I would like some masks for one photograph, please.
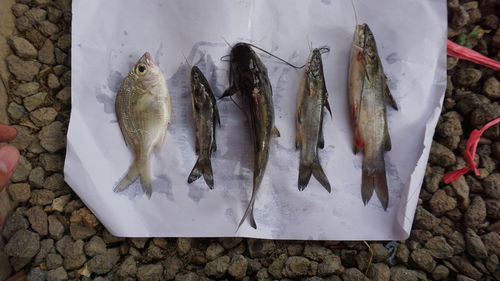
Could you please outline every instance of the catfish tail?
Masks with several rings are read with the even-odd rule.
[[[383,152],[382,150],[373,157],[366,155],[363,161],[362,174],[362,186],[361,190],[363,203],[366,205],[371,198],[375,189],[375,191],[384,209],[387,210],[389,197],[388,190]]]
[[[127,173],[114,189],[114,192],[120,192],[126,190],[140,175],[141,183],[143,190],[149,198],[151,198],[152,192],[152,186],[151,182],[149,162],[147,158],[144,159],[136,157],[134,160]]]
[[[312,174],[328,192],[331,192],[331,187],[329,181],[322,168],[320,164],[317,155],[315,159],[312,163],[306,163],[300,162],[299,170],[298,187],[300,191],[304,190],[308,184]]]
[[[195,181],[202,175],[203,175],[205,181],[210,189],[213,189],[214,184],[212,167],[211,164],[210,159],[206,157],[200,156],[197,161],[190,174],[188,178],[188,183],[191,183]]]
[[[258,185],[256,184],[254,179],[254,186],[252,192],[251,199],[241,220],[240,221],[236,231],[238,231],[238,230],[246,219],[248,217],[250,221],[250,224],[252,228],[257,229],[257,226],[255,221],[253,212],[255,203],[256,195],[258,189]]]

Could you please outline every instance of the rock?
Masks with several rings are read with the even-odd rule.
[[[485,259],[489,256],[488,255],[486,248],[483,243],[481,239],[472,229],[468,228],[466,229],[465,236],[467,253],[471,255],[473,257],[477,259]]]
[[[434,270],[432,274],[433,281],[434,280],[444,280],[448,277],[449,273],[449,269],[445,266],[441,265],[438,265]]]
[[[418,206],[415,215],[415,222],[414,220],[415,227],[422,229],[429,230],[431,230],[441,221],[432,214],[420,206]]]
[[[454,76],[454,83],[463,86],[472,86],[474,85],[481,79],[482,73],[481,71],[473,68],[462,68],[457,71]]]
[[[178,272],[180,271],[183,266],[183,263],[178,257],[174,256],[170,256],[165,259],[164,264],[164,274],[165,280],[173,280]]]
[[[248,263],[247,259],[244,256],[240,255],[234,255],[231,259],[230,264],[227,270],[228,274],[234,278],[234,279],[239,280],[245,277],[247,271]]]
[[[71,235],[75,240],[82,239],[86,239],[96,234],[96,232],[95,228],[78,223],[70,223],[70,231]]]
[[[466,25],[470,22],[470,18],[468,13],[462,6],[458,6],[457,8],[452,10],[451,23],[453,27],[458,28],[464,27]]]
[[[192,255],[191,262],[192,264],[200,266],[204,266],[208,261],[206,257],[202,255],[194,255],[193,257]]]
[[[143,281],[157,281],[161,280],[163,268],[161,264],[147,264],[149,265],[144,265],[139,267],[137,274],[138,280]]]
[[[456,277],[456,281],[477,281],[466,276],[459,274]]]
[[[411,253],[411,257],[414,262],[421,268],[427,272],[431,273],[434,269],[436,265],[436,263],[433,258],[430,251],[426,249],[417,249]]]
[[[499,267],[499,260],[497,256],[495,255],[490,255],[486,261],[485,265],[488,270],[490,273],[494,273]]]
[[[63,212],[65,206],[69,201],[71,197],[71,195],[69,194],[67,194],[54,199],[52,203],[52,210],[60,212]]]
[[[220,256],[221,256],[224,251],[224,247],[222,246],[218,243],[214,242],[209,245],[205,253],[208,260],[213,260]]]
[[[224,248],[227,249],[231,249],[235,247],[240,243],[244,240],[243,239],[239,237],[225,237],[223,238],[219,238],[219,241]]]
[[[38,136],[40,140],[40,145],[50,153],[54,153],[66,147],[66,136],[64,132],[64,127],[62,123],[58,121],[56,121],[44,127],[43,127]]]
[[[484,193],[491,198],[500,199],[500,173],[491,173],[482,183],[482,185],[484,189]]]
[[[500,98],[500,82],[493,76],[492,76],[485,81],[483,85],[483,92],[488,98],[492,99],[496,99]]]
[[[104,255],[106,252],[106,245],[104,241],[99,236],[95,236],[90,239],[90,241],[86,243],[84,248],[85,252],[88,256],[93,257],[97,255]]]
[[[64,179],[62,175],[57,173],[55,173],[45,179],[44,186],[47,189],[54,191],[61,189],[64,185]]]
[[[367,276],[373,281],[389,281],[390,279],[390,269],[386,264],[382,263],[376,263],[371,265],[368,271]]]
[[[287,247],[288,254],[291,256],[295,256],[302,255],[304,249],[304,245],[302,244],[289,244]]]
[[[42,48],[39,51],[38,56],[38,60],[43,63],[46,64],[50,65],[54,65],[56,61],[55,56],[55,49],[54,45],[51,40],[47,39],[46,39],[43,44]]]
[[[416,271],[410,270],[400,266],[396,266],[391,268],[391,276],[390,280],[393,281],[417,281],[419,280],[418,275]]]
[[[389,258],[389,252],[387,248],[385,247],[380,243],[374,243],[370,245],[370,246],[373,252],[373,262],[382,262]]]
[[[48,76],[47,80],[47,84],[50,89],[56,89],[60,87],[61,85],[57,76],[52,73],[51,72]]]
[[[53,122],[55,119],[57,115],[57,111],[53,108],[49,107],[44,107],[31,112],[30,117],[31,120],[36,126],[41,127],[45,126]]]
[[[7,65],[10,71],[18,80],[25,81],[32,81],[39,71],[41,66],[41,64],[35,61],[27,60],[23,60],[15,55],[11,55],[6,58]]]
[[[58,268],[51,270],[50,269],[47,273],[47,281],[61,281],[68,280],[68,276],[66,270],[62,267],[58,267]]]
[[[322,262],[318,265],[318,275],[321,276],[327,276],[340,273],[343,269],[340,257],[336,256],[338,255],[331,254],[330,256],[324,257]]]
[[[464,177],[460,177],[451,183],[451,187],[452,187],[459,200],[459,207],[464,210],[465,209],[469,207],[470,201],[469,196],[470,188],[466,181]]]
[[[65,53],[61,50],[59,48],[55,48],[55,52],[56,62],[60,64],[67,64],[67,61],[68,57],[66,53]],[[67,83],[63,83],[63,81],[60,82],[65,86],[69,86],[69,84]],[[67,74],[69,72],[68,70]]]
[[[41,92],[25,98],[24,97],[23,103],[25,108],[30,112],[38,108],[43,105],[48,94],[45,92]]]
[[[272,253],[275,249],[275,244],[272,240],[254,239],[249,239],[247,240],[248,246],[248,250],[251,258],[256,258],[263,257]]]
[[[349,268],[345,270],[342,275],[342,280],[345,281],[370,281],[359,269],[355,268]]]
[[[47,13],[47,11],[43,9],[37,8],[33,8],[31,9],[25,13],[25,16],[33,22],[35,22],[37,23],[42,21],[46,19]]]
[[[482,104],[475,108],[471,113],[469,119],[470,124],[476,128],[480,128],[488,122],[496,118],[500,115],[500,106],[496,103],[488,103],[486,104]],[[497,130],[494,129],[499,127],[498,126],[492,128],[485,133],[485,136],[489,136],[488,133],[493,133]]]
[[[65,87],[59,91],[56,96],[60,101],[66,104],[68,104],[70,100],[71,96],[71,88],[69,87]]]
[[[12,119],[17,120],[21,118],[26,115],[27,112],[26,111],[24,107],[20,105],[15,102],[11,102],[8,107],[7,110],[7,111]]]
[[[45,153],[40,155],[39,161],[45,171],[50,172],[57,172],[61,171],[64,165],[64,162],[60,155],[50,154]],[[49,180],[50,177],[46,179]]]
[[[70,241],[66,243],[68,244],[63,248],[64,264],[65,269],[72,270],[76,269],[82,266],[87,260],[85,255],[83,251],[84,243],[81,239],[77,241],[73,242]],[[57,247],[57,242],[56,244],[56,249]]]
[[[57,240],[61,239],[64,233],[65,229],[63,225],[58,219],[55,215],[50,215],[48,218],[48,229],[49,233],[52,238]]]
[[[146,251],[146,255],[148,259],[153,260],[160,260],[164,258],[164,256],[163,252],[161,248],[152,243],[149,243],[149,245]]]
[[[224,276],[229,267],[230,258],[227,256],[223,256],[218,258],[213,261],[207,263],[204,269],[204,271],[206,275],[211,277],[220,278]]]
[[[489,199],[485,201],[485,202],[487,210],[487,217],[493,219],[493,220],[497,220],[500,219],[500,200],[496,199]]]
[[[19,3],[17,3],[13,5],[11,9],[12,9],[13,14],[17,17],[19,17],[23,15],[28,9],[29,11],[29,6]]]
[[[404,244],[399,244],[396,250],[396,257],[400,262],[405,264],[408,263],[410,253],[406,245]]]
[[[476,280],[480,279],[481,278],[483,274],[480,272],[471,264],[468,261],[462,257],[458,256],[455,256],[450,259],[451,262],[454,266],[459,272],[468,276]]]
[[[494,254],[498,256],[500,256],[500,235],[495,232],[491,232],[486,234],[481,237],[484,244],[486,248],[490,254]]]
[[[29,29],[33,26],[33,22],[25,16],[21,16],[21,17],[16,18],[15,23],[16,28],[21,32],[23,32]]]
[[[25,38],[31,42],[37,49],[40,49],[43,45],[46,39],[38,30],[34,29],[29,29],[25,34]]]
[[[365,271],[366,271],[368,266],[370,262],[370,253],[369,255],[368,251],[360,251],[358,255],[356,256],[355,261],[356,259],[357,268],[364,272]]]
[[[486,206],[484,201],[480,196],[476,196],[472,201],[471,205],[469,207],[466,211],[464,215],[464,222],[466,226],[474,229],[476,228],[485,220],[486,216]]]
[[[282,271],[288,258],[288,257],[286,254],[282,254],[276,258],[271,264],[268,268],[268,273],[272,276],[277,279],[281,279],[283,277],[282,275]]]
[[[93,257],[93,258],[89,260],[87,264],[89,271],[98,274],[105,274],[109,272],[113,267],[114,265],[113,261],[109,259],[106,255],[102,254],[98,254]],[[160,277],[161,275],[161,270],[160,272]]]
[[[177,275],[175,278],[175,281],[198,281],[200,279],[198,275],[196,273],[192,272],[188,272],[186,273]]]
[[[47,215],[42,208],[43,207],[37,206],[35,206],[27,210],[26,214],[31,225],[31,228],[41,235],[44,236],[48,234],[48,228]]]
[[[268,271],[264,268],[263,268],[257,272],[256,276],[258,281],[269,281],[271,280],[269,276]]]
[[[53,23],[47,20],[43,20],[45,21],[41,21],[38,25],[38,30],[43,34],[48,37],[49,37],[59,32],[59,27]]]
[[[133,277],[136,275],[137,271],[137,264],[133,256],[127,256],[123,261],[119,267],[117,274],[121,277]],[[169,280],[171,279],[166,279]]]
[[[41,188],[43,187],[44,179],[44,174],[45,174],[44,170],[40,167],[36,167],[35,169],[32,169],[29,175],[29,180],[30,184],[34,186],[34,187]]]
[[[14,202],[24,202],[28,201],[31,195],[31,191],[29,185],[25,183],[19,183],[15,184],[10,184],[8,187],[8,192],[11,198]]]
[[[285,266],[283,269],[282,273],[284,277],[292,278],[296,278],[306,276],[310,270],[311,266],[311,263],[307,258],[299,256],[290,256],[286,261]]]
[[[53,23],[57,23],[61,19],[62,15],[63,14],[61,10],[51,6],[49,6],[48,8],[47,6],[48,15],[48,19]]]
[[[13,235],[5,246],[4,250],[7,255],[15,257],[26,258],[31,258],[35,256],[38,252],[40,248],[40,239],[39,235],[33,232],[29,231],[25,229],[19,229]]]
[[[23,229],[27,229],[29,225],[28,221],[18,212],[15,212],[7,218],[3,227],[2,233],[4,237],[8,240],[19,230]]]
[[[65,51],[68,51],[71,46],[71,35],[69,34],[64,34],[58,39],[57,43],[57,47]]]
[[[47,277],[47,272],[42,270],[38,267],[33,267],[29,272],[26,278],[26,281],[45,281]]]
[[[457,112],[453,111],[449,111],[440,116],[440,120],[436,128],[436,132],[442,137],[462,136],[463,132],[461,124],[461,118],[459,114]]]
[[[312,260],[318,261],[322,261],[323,259],[331,254],[331,250],[323,246],[321,246],[317,244],[306,244],[304,250],[303,255],[308,258]]]
[[[14,92],[14,96],[15,95],[22,98],[27,97],[36,93],[37,93],[40,87],[40,84],[36,82],[30,82],[26,83],[20,84]]]
[[[435,258],[440,259],[444,259],[449,258],[454,255],[454,250],[452,246],[450,246],[444,237],[440,236],[436,236],[428,240],[425,244],[425,248],[429,250],[430,254]]]
[[[258,259],[248,259],[248,274],[250,274],[250,275],[261,270],[262,266]]]
[[[27,40],[21,37],[14,36],[9,39],[9,44],[16,54],[18,56],[22,58],[31,59],[32,59],[36,58],[38,53],[34,46]]]
[[[444,174],[444,170],[442,167],[436,166],[432,166],[434,167],[429,167],[427,168],[424,180],[426,190],[432,193],[433,193],[437,191],[439,187],[439,183],[440,183]]]
[[[12,182],[17,182],[26,181],[32,168],[31,164],[24,156],[20,155],[18,165],[11,179]]]
[[[446,147],[434,141],[433,141],[429,157],[429,162],[433,164],[436,164],[443,167],[447,167],[452,165],[456,163],[456,158],[452,151]]]
[[[55,269],[63,265],[63,259],[61,255],[54,253],[49,253],[46,258],[46,259],[45,263],[48,270],[50,270]]]
[[[437,190],[429,201],[429,204],[431,208],[433,214],[440,215],[441,215],[456,208],[457,204],[456,200],[452,197],[447,195],[445,191],[443,190]]]
[[[40,189],[32,191],[31,195],[31,199],[29,201],[31,204],[36,205],[46,205],[51,204],[54,197],[55,196],[53,192],[49,190],[45,189]]]
[[[178,238],[177,241],[177,250],[179,254],[179,255],[183,256],[187,254],[191,249],[191,239],[189,238]]]

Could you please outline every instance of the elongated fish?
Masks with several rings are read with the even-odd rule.
[[[349,98],[354,128],[354,152],[363,151],[362,177],[361,195],[365,206],[371,198],[374,190],[383,206],[387,210],[389,198],[384,158],[384,152],[391,150],[391,142],[388,130],[385,102],[389,103],[397,111],[397,106],[387,86],[387,81],[377,49],[374,37],[367,24],[356,25],[351,55],[348,86]]]
[[[273,95],[271,85],[266,68],[249,44],[245,43],[238,43],[232,47],[230,55],[230,65],[229,80],[230,86],[224,93],[222,97],[230,96],[236,93],[241,93],[244,105],[243,108],[246,114],[250,124],[250,133],[252,138],[254,151],[254,163],[253,186],[252,195],[246,211],[239,224],[238,228],[242,225],[246,218],[249,217],[251,226],[256,229],[257,227],[253,214],[253,210],[257,192],[260,186],[266,167],[269,155],[270,140],[272,135],[278,136],[280,134],[274,126],[274,118]]]
[[[206,78],[197,66],[193,66],[191,70],[191,79],[190,83],[191,87],[193,114],[196,133],[196,152],[199,157],[188,178],[188,183],[191,183],[198,179],[202,174],[209,188],[213,189],[214,183],[211,162],[211,154],[216,151],[215,127],[218,122],[220,126],[220,119],[215,98]]]
[[[328,100],[328,95],[325,82],[321,54],[321,50],[327,50],[327,47],[313,49],[308,60],[302,80],[297,101],[296,126],[296,148],[300,150],[300,159],[298,183],[299,190],[304,190],[313,174],[317,179],[328,192],[331,192],[331,186],[320,164],[318,156],[318,148],[324,148],[323,119],[323,108],[327,108],[331,116],[331,111]]]
[[[124,190],[140,176],[142,187],[147,196],[151,198],[152,188],[150,173],[149,156],[154,148],[160,148],[164,141],[168,124],[170,123],[172,110],[165,79],[159,67],[155,65],[149,53],[147,51],[138,61],[121,83],[116,98],[115,105],[115,109],[121,131],[126,143],[134,152],[135,158],[127,173],[124,177],[114,189],[116,193]]]

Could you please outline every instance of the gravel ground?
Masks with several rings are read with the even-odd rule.
[[[217,279],[254,280],[365,280],[463,280],[500,280],[500,174],[496,166],[500,158],[500,126],[491,128],[480,141],[477,159],[482,174],[478,177],[467,175],[447,186],[440,181],[443,173],[466,166],[462,154],[469,131],[500,115],[500,98],[499,73],[467,62],[448,59],[448,82],[443,111],[437,129],[411,235],[407,241],[365,242],[332,242],[279,241],[235,238],[213,239],[132,239],[115,237],[107,232],[95,217],[64,182],[62,173],[66,131],[69,119],[71,78],[70,45],[71,0],[19,0],[10,8],[14,15],[14,35],[7,39],[13,53],[4,59],[11,74],[5,84],[9,91],[7,106],[9,120],[20,133],[14,144],[22,153],[21,161],[6,192],[15,206],[0,232],[0,245],[5,244],[0,260],[9,260],[0,264],[0,281],[12,275],[12,280],[139,280],[143,281],[162,280],[191,281]],[[494,12],[499,10],[500,0],[467,1],[449,0],[449,37],[495,59],[499,60],[500,40],[499,18]]]

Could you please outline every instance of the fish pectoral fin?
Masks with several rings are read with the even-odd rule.
[[[323,127],[321,123],[318,137],[318,147],[321,149],[323,149],[325,144],[323,131]]]
[[[217,146],[215,136],[215,134],[212,141],[211,151],[214,152],[218,151],[217,150]]]
[[[391,93],[386,81],[384,89],[384,98],[386,103],[387,103],[396,110],[399,110],[398,106],[394,98]]]
[[[280,133],[276,126],[273,126],[272,131],[271,133],[273,137],[280,137]]]
[[[388,132],[386,132],[385,145],[384,147],[385,151],[390,151],[392,149],[392,145],[390,136],[389,136]]]
[[[227,89],[226,89],[222,95],[219,99],[221,99],[225,97],[231,96],[235,94],[240,92],[239,89],[234,86],[232,86]]]
[[[214,112],[214,116],[213,121],[215,126],[215,123],[218,123],[220,128],[221,124],[220,119],[220,117],[218,109],[216,103],[214,103],[213,108]]]

